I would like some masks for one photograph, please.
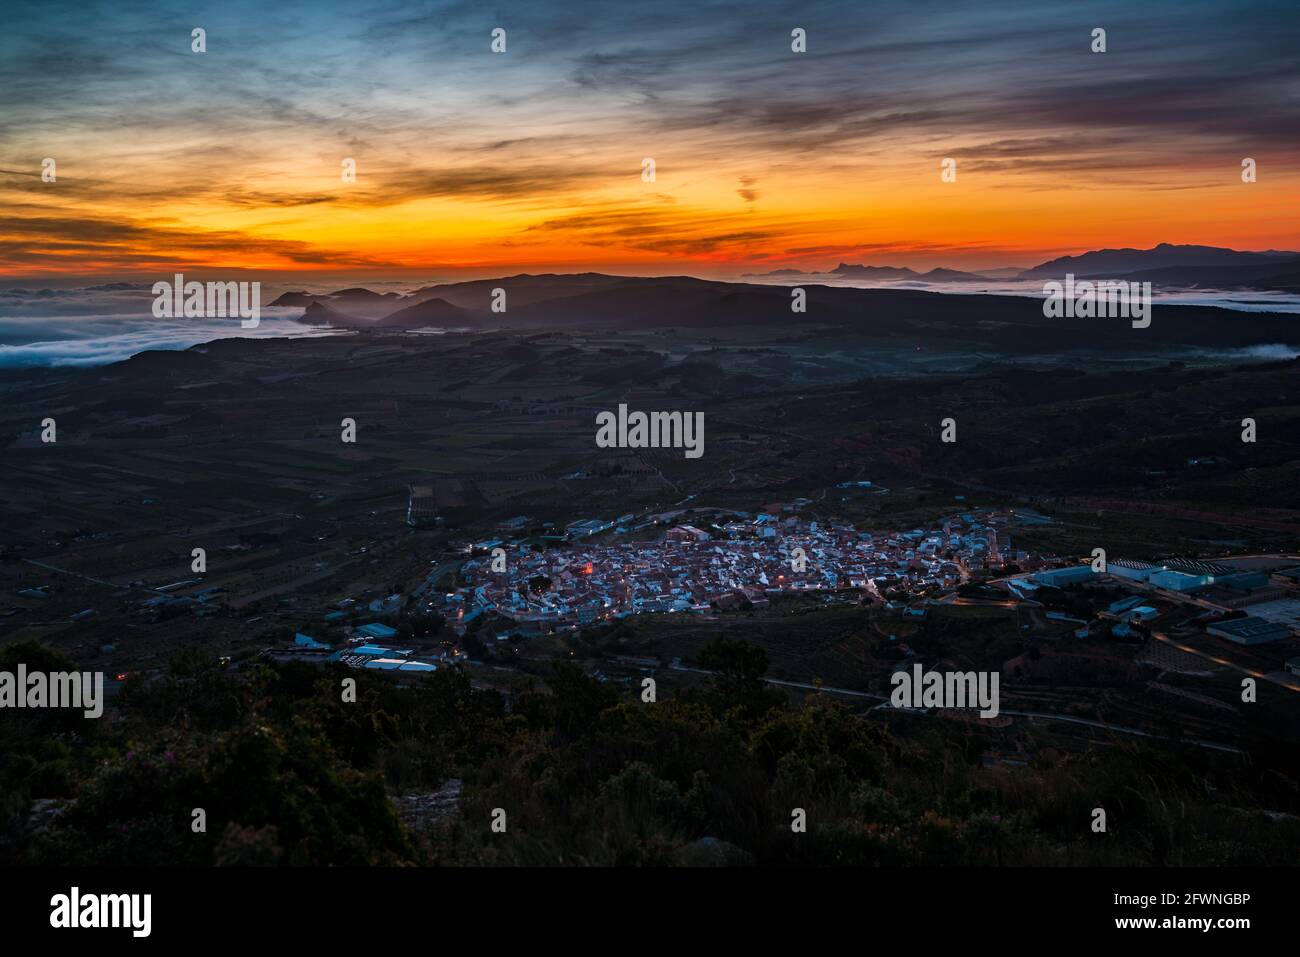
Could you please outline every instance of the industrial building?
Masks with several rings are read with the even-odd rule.
[[[1219,622],[1206,627],[1207,634],[1215,635],[1242,645],[1253,645],[1282,640],[1291,636],[1292,630],[1285,625],[1253,617],[1247,617]]]
[[[1152,575],[1165,570],[1162,566],[1157,566],[1147,562],[1124,559],[1119,559],[1108,563],[1107,570],[1110,574],[1135,581],[1148,582]]]
[[[1095,575],[1090,565],[1076,565],[1062,568],[1038,572],[1031,576],[1031,580],[1040,585],[1059,587],[1066,585],[1079,583],[1093,579]]]
[[[1214,577],[1207,574],[1198,575],[1166,568],[1152,573],[1147,580],[1153,586],[1167,590],[1184,592],[1207,586],[1214,581]]]

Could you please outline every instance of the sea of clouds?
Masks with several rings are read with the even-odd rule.
[[[78,288],[57,289],[32,287],[0,288],[0,368],[27,366],[92,366],[120,361],[147,350],[179,350],[220,338],[304,337],[340,334],[340,330],[299,324],[302,308],[262,308],[259,327],[245,330],[239,318],[195,319],[156,319],[152,314],[153,296],[150,284],[116,282]],[[1197,290],[1154,291],[1153,298],[1159,302],[1218,306],[1235,310],[1300,313],[1300,297],[1286,293]],[[865,282],[831,276],[783,278],[779,282],[788,285],[801,281],[865,287],[908,288],[950,293],[1041,296],[1042,282],[993,281],[982,283]],[[1295,349],[1279,345],[1229,351],[1227,358],[1258,359],[1293,357]],[[281,290],[263,287],[263,301],[273,301]],[[380,292],[388,284],[380,283],[367,286]],[[751,278],[746,281],[773,281]]]
[[[747,277],[745,281],[797,285],[802,282],[859,288],[904,289],[964,295],[979,294],[1044,298],[1044,280],[993,279],[978,281],[929,282],[906,279],[892,280],[842,276],[834,274],[806,274],[796,277]],[[1245,312],[1300,313],[1300,295],[1285,291],[1164,287],[1153,284],[1152,299],[1156,303],[1213,306]]]
[[[219,338],[305,337],[336,334],[336,330],[299,324],[302,308],[262,308],[259,326],[251,329],[242,328],[239,317],[206,319],[159,319],[152,316],[153,295],[149,284],[112,283],[75,289],[23,288],[0,289],[0,368],[24,366],[90,366],[117,362],[147,350],[180,350]]]

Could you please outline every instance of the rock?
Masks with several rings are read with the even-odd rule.
[[[729,867],[750,866],[754,865],[754,858],[750,853],[731,843],[712,837],[703,837],[681,848],[678,853],[678,863],[683,866],[704,867]]]
[[[401,820],[412,831],[419,832],[448,823],[459,813],[459,803],[463,785],[462,779],[448,779],[436,791],[405,794],[394,799],[394,804]]]

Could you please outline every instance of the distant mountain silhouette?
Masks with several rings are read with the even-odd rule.
[[[1254,282],[1253,288],[1284,291],[1300,293],[1300,260],[1288,266],[1288,272],[1261,278]]]
[[[357,319],[316,301],[312,301],[307,307],[303,315],[298,321],[308,325],[325,325],[337,327],[350,327],[360,325],[370,325],[373,321]]]
[[[503,288],[508,290],[506,304],[509,309],[551,299],[570,296],[582,291],[600,288],[625,281],[625,277],[612,276],[598,273],[522,275],[435,285],[417,290],[403,300],[404,305],[415,304],[436,297],[465,310],[490,312],[494,289]]]
[[[404,298],[401,294],[393,292],[385,293],[377,293],[363,287],[354,287],[330,293],[330,298],[336,301],[347,302],[375,302],[380,301],[395,302]]]
[[[371,323],[372,327],[390,329],[411,329],[425,327],[455,328],[480,325],[491,316],[490,309],[471,310],[458,307],[441,298],[432,298],[400,309]]]
[[[296,292],[285,292],[275,300],[269,304],[269,307],[306,307],[314,303],[328,301],[329,295],[314,295],[304,291]]]
[[[914,279],[919,277],[918,273],[908,267],[876,266],[869,266],[858,264],[839,263],[831,272],[832,274],[859,278],[892,279]]]
[[[840,263],[829,273],[848,278],[892,281],[909,280],[934,283],[989,280],[1004,278],[1023,280],[1059,279],[1071,273],[1079,278],[1105,278],[1149,281],[1170,286],[1294,290],[1300,278],[1300,252],[1271,250],[1260,252],[1241,251],[1220,247],[1162,243],[1149,249],[1107,248],[1054,259],[1024,270],[997,268],[981,274],[939,267],[924,273],[901,267]]]
[[[813,327],[824,333],[837,328],[852,336],[867,336],[883,345],[932,341],[969,344],[1015,354],[1057,349],[1124,349],[1138,333],[1144,342],[1215,347],[1300,343],[1300,326],[1291,315],[1240,312],[1214,307],[1155,304],[1152,326],[1137,333],[1126,320],[1046,318],[1037,298],[841,286],[805,283],[806,313],[793,313],[791,290],[786,284],[724,282],[677,276],[648,278],[584,274],[576,275],[518,276],[442,285],[420,291],[429,297],[376,320],[352,319],[351,328],[379,331],[428,327],[459,328],[530,327],[542,329],[615,328],[681,328],[730,330],[758,326],[796,334]],[[506,312],[491,312],[492,289],[506,290]],[[324,317],[329,307],[317,305],[310,313]],[[348,325],[346,318],[330,320],[332,325]]]
[[[1078,277],[1118,278],[1130,274],[1156,270],[1181,269],[1187,272],[1166,274],[1172,282],[1175,275],[1189,277],[1194,281],[1203,274],[1196,271],[1208,268],[1264,266],[1272,268],[1272,272],[1288,272],[1287,268],[1277,268],[1289,260],[1300,260],[1300,253],[1279,251],[1247,252],[1218,247],[1161,243],[1153,248],[1144,250],[1128,248],[1096,250],[1078,255],[1061,257],[1038,265],[1019,274],[1022,279],[1059,278],[1071,273]]]
[[[308,307],[317,304],[358,316],[373,319],[386,315],[412,300],[397,293],[377,293],[360,286],[325,294],[314,294],[306,292],[285,292],[269,305],[273,307]]]
[[[924,273],[920,273],[907,267],[872,266],[841,263],[830,273],[853,278],[914,280],[932,282],[948,282],[977,280],[983,280],[988,277],[973,273],[943,268],[936,268]]]
[[[562,300],[567,311],[566,322],[652,324],[668,320],[667,313],[678,309],[678,321],[684,324],[709,321],[695,310],[707,309],[714,319],[735,309],[737,321],[769,321],[761,315],[745,314],[741,303],[751,306],[785,286],[707,281],[686,276],[627,277],[588,272],[577,274],[528,274],[430,285],[405,295],[356,287],[320,294],[298,291],[284,292],[271,306],[304,306],[303,322],[360,327],[413,328],[419,325],[454,327],[469,325],[553,321]],[[920,283],[990,282],[999,279],[1038,281],[1065,277],[1146,280],[1158,285],[1200,288],[1300,290],[1300,253],[1283,251],[1245,252],[1226,248],[1162,243],[1150,249],[1103,249],[1058,258],[1023,271],[1002,267],[978,273],[939,267],[923,272],[903,267],[840,263],[827,274],[782,268],[746,278],[792,279],[804,283],[818,276]],[[496,289],[506,290],[506,313],[491,312]],[[721,298],[708,290],[733,289]],[[757,294],[740,290],[765,287],[769,291]]]
[[[1131,281],[1151,281],[1155,286],[1201,288],[1271,290],[1286,291],[1300,289],[1300,257],[1258,264],[1235,266],[1201,266],[1197,267],[1177,266],[1149,269],[1107,277]]]
[[[839,328],[886,342],[942,340],[986,344],[1011,354],[1058,348],[1122,348],[1133,331],[1127,322],[1096,319],[1048,319],[1036,298],[924,291],[904,288],[864,288],[799,279],[806,301],[806,312],[793,312],[792,283],[724,282],[684,276],[630,277],[584,273],[512,276],[433,285],[403,297],[361,289],[343,290],[344,299],[311,297],[302,321],[365,330],[520,327],[567,329],[587,327],[692,328],[782,327],[797,335],[807,328]],[[1149,276],[1160,285],[1224,286],[1257,284],[1261,288],[1300,289],[1300,256],[1280,252],[1246,253],[1212,248],[1164,246],[1148,250],[1103,250],[1057,260],[1031,270],[1081,268],[1080,277],[1089,275],[1089,264],[1114,264],[1110,279]],[[1300,325],[1292,316],[1234,311],[1221,308],[1156,304],[1153,325],[1141,333],[1146,342],[1219,347],[1300,343]],[[837,274],[932,282],[985,279],[977,274],[939,268],[922,274],[907,268],[841,264]],[[1125,263],[1171,260],[1226,259],[1230,265],[1166,265],[1136,273],[1119,271]],[[505,311],[492,311],[497,289],[504,290]]]
[[[921,280],[932,282],[983,280],[988,278],[983,275],[957,270],[942,268],[936,268],[920,275]]]

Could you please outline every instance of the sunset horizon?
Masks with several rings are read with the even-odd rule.
[[[1250,23],[1211,4],[1057,5],[972,16],[925,3],[909,14],[827,2],[784,16],[722,4],[704,22],[661,7],[634,13],[523,8],[492,14],[416,5],[358,14],[345,5],[270,11],[249,3],[193,14],[152,13],[145,55],[133,48],[144,12],[92,10],[82,19],[64,20],[42,5],[1,40],[3,85],[14,94],[0,133],[0,278],[81,277],[143,278],[179,268],[289,276],[460,277],[582,271],[726,278],[784,268],[824,272],[840,262],[932,269],[1022,268],[1085,250],[1191,244],[1249,250],[1300,249],[1300,171],[1293,57],[1296,22],[1280,5],[1260,4]],[[1098,27],[1108,32],[1105,53],[1093,51]]]

